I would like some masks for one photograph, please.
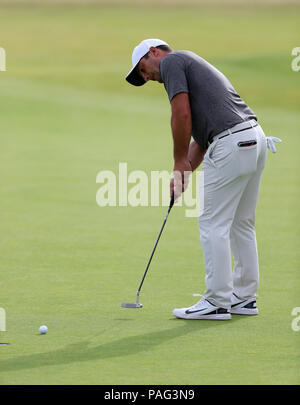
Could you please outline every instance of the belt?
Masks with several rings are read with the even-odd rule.
[[[210,144],[216,140],[219,139],[223,138],[232,134],[246,130],[252,128],[256,127],[258,125],[257,121],[253,119],[254,120],[252,120],[238,124],[233,127],[222,132],[213,137],[213,140],[210,142],[208,143]]]

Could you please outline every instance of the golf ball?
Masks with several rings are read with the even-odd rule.
[[[41,325],[43,326],[40,326],[39,330],[40,334],[46,334],[48,331],[48,327],[45,325]]]

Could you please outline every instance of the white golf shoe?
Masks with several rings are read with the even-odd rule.
[[[257,315],[258,311],[256,303],[256,298],[251,298],[242,300],[234,294],[232,296],[232,303],[230,312],[233,314],[246,315]]]
[[[231,318],[230,310],[218,307],[212,304],[203,297],[202,299],[193,306],[186,308],[174,309],[173,314],[175,317],[185,319],[206,320],[230,320]]]

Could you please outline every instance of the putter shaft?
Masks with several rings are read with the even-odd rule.
[[[139,297],[142,286],[149,268],[151,262],[158,243],[170,212],[174,204],[174,195],[173,193],[168,210],[158,236],[151,254],[147,264],[146,269],[144,273],[141,281],[137,291],[136,301],[135,305],[134,303],[122,303],[121,306],[127,308],[141,308],[142,306],[143,305],[139,303]]]
[[[163,223],[158,236],[151,254],[147,264],[146,269],[143,276],[137,291],[137,303],[139,303],[139,295],[144,281],[149,268],[151,262],[155,251],[162,233],[168,217],[171,210],[174,204],[174,193],[171,199],[169,207]]]

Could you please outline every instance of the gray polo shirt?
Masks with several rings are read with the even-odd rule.
[[[208,141],[211,142],[213,137],[223,131],[239,123],[252,119],[258,119],[253,112],[245,103],[237,93],[227,78],[217,69],[202,58],[190,51],[174,51],[163,57],[160,62],[160,72],[162,80],[169,97],[170,102],[175,95],[182,92],[188,93],[190,102],[192,117],[192,135],[195,141],[205,149],[208,147]]]

